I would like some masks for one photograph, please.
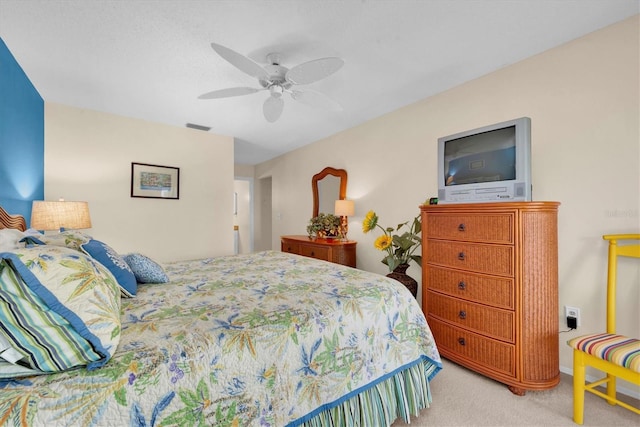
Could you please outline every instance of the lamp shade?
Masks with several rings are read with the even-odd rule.
[[[91,228],[91,221],[87,202],[75,201],[33,201],[32,205],[31,222],[31,227],[38,230],[45,230],[76,229],[82,229]]]
[[[355,212],[355,208],[353,200],[335,200],[335,210],[334,214],[337,216],[353,216]]]

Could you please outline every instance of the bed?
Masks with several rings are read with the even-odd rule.
[[[411,293],[400,283],[380,275],[296,255],[274,251],[159,264],[152,261],[140,272],[161,275],[150,283],[136,282],[135,289],[124,289],[113,266],[85,250],[92,237],[71,231],[48,236],[7,228],[25,228],[0,216],[0,233],[4,233],[5,245],[0,254],[0,375],[0,425],[49,426],[161,426],[180,425],[253,426],[389,426],[398,416],[407,422],[432,403],[429,383],[441,368],[440,356],[422,311]],[[56,318],[61,338],[50,344],[41,361],[30,354],[18,360],[27,344],[14,342],[21,333],[31,340],[41,332],[30,325],[15,333],[25,300],[35,306],[25,323],[37,318]],[[87,351],[87,358],[65,356],[80,350],[55,351],[68,340]],[[111,261],[128,259],[111,252]],[[5,243],[17,239],[13,248]],[[80,344],[68,338],[72,333]]]

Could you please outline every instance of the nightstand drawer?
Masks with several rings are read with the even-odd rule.
[[[514,278],[509,278],[489,276],[442,268],[440,267],[428,266],[426,274],[429,289],[458,298],[502,308],[510,309],[514,309]]]
[[[444,214],[430,214],[427,218],[426,228],[427,232],[426,238],[431,239],[438,239],[513,244],[514,242],[513,226],[514,222],[514,215],[510,213],[482,214],[455,214],[448,213]]]
[[[306,245],[300,246],[300,255],[314,258],[324,260],[329,260],[329,249],[325,247]]]
[[[448,322],[481,334],[487,336],[509,342],[515,342],[514,321],[514,312],[512,311],[489,307],[442,295],[434,292],[428,291],[427,301],[429,310],[429,314]]]
[[[514,345],[490,339],[447,324],[429,316],[428,323],[434,335],[439,350],[443,357],[462,358],[487,367],[494,371],[503,373],[511,376],[515,376],[515,347]]]
[[[434,240],[430,239],[428,243],[429,247],[427,255],[427,263],[469,271],[512,277],[514,276],[513,246],[497,245],[488,245],[458,242],[450,242]]]

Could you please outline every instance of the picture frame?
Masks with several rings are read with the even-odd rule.
[[[178,167],[165,166],[143,163],[138,163],[132,162],[131,167],[131,197],[146,198],[173,199],[175,200],[179,199],[179,183],[180,171]]]

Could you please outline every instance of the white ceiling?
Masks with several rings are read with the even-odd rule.
[[[0,35],[46,102],[47,101],[180,126],[192,123],[211,127],[211,133],[235,136],[235,163],[255,164],[379,116],[621,20],[640,12],[640,0],[323,0],[127,0],[0,0]],[[210,47],[211,41],[223,45],[262,63],[269,52],[282,53],[282,64],[288,67],[326,56],[341,56],[346,65],[332,76],[308,86],[341,103],[344,111],[336,112],[309,107],[287,97],[282,117],[275,123],[267,123],[262,114],[262,104],[268,93],[264,92],[228,99],[198,100],[198,95],[213,90],[241,86],[259,87],[256,81],[222,59]]]

